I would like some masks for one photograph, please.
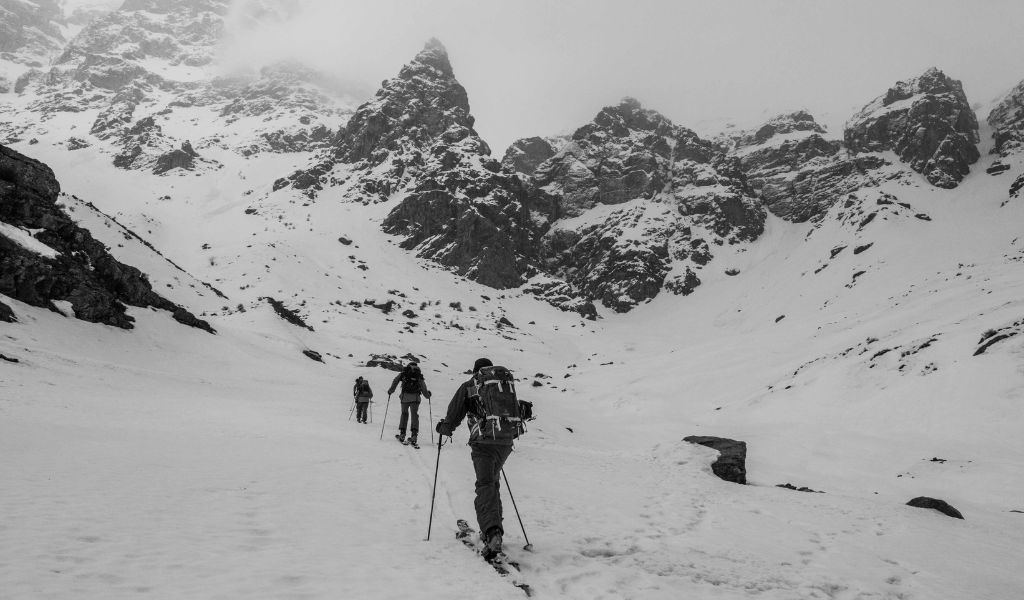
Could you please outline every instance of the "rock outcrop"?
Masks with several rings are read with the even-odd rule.
[[[717,450],[721,456],[712,464],[712,470],[714,474],[723,480],[744,485],[746,484],[746,471],[745,466],[746,442],[709,436],[687,436],[684,441],[708,447]]]
[[[993,108],[987,117],[987,121],[992,128],[995,145],[992,151],[1004,156],[1024,150],[1024,81],[1021,81]]]
[[[184,324],[214,333],[209,324],[155,293],[145,275],[135,268],[119,262],[108,253],[106,247],[68,217],[56,203],[60,187],[50,167],[0,145],[0,225],[5,226],[0,232],[0,293],[28,304],[58,311],[53,301],[68,301],[78,319],[129,329],[133,327],[133,318],[126,314],[125,304],[142,307],[149,306],[171,312],[174,319]]]
[[[913,170],[923,175],[933,185],[944,188],[955,188],[980,156],[977,146],[979,139],[977,119],[966,98],[961,83],[948,77],[936,68],[931,68],[919,77],[898,83],[866,106],[845,125],[844,140],[847,148],[854,152],[877,152],[891,150]]]
[[[932,509],[953,518],[964,519],[963,514],[945,501],[938,499],[922,496],[910,500],[906,505],[921,508]]]
[[[550,158],[567,143],[568,139],[553,137],[546,138],[538,137],[531,137],[517,140],[507,148],[502,161],[502,165],[506,170],[528,176],[532,175],[539,165]]]
[[[822,217],[836,202],[861,188],[877,186],[882,174],[875,172],[888,163],[876,153],[857,155],[846,152],[841,141],[829,138],[825,130],[805,110],[777,116],[755,130],[741,134],[734,140],[729,155],[738,159],[750,186],[773,214],[793,222],[802,222]]]
[[[592,299],[621,313],[665,290],[688,295],[699,283],[698,272],[713,259],[711,246],[753,241],[762,233],[766,213],[750,192],[738,161],[726,156],[721,149],[656,112],[645,108],[629,97],[616,106],[605,107],[592,122],[578,129],[558,152],[536,168],[529,180],[531,211],[547,221],[540,249],[541,270],[567,282],[583,299]]]

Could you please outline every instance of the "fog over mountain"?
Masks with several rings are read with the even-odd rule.
[[[227,49],[227,55],[243,62],[294,53],[331,73],[357,81],[372,90],[383,73],[394,72],[429,36],[444,40],[460,79],[470,93],[481,134],[500,152],[516,137],[556,133],[566,129],[565,123],[581,122],[618,97],[631,96],[702,133],[716,133],[725,122],[750,127],[781,112],[806,108],[835,131],[859,106],[849,99],[865,97],[892,81],[911,76],[937,65],[961,78],[972,99],[987,104],[1017,83],[1011,74],[1024,50],[1024,4],[1010,0],[995,0],[979,5],[951,0],[866,1],[862,2],[774,1],[707,2],[664,0],[587,0],[499,2],[440,0],[431,2],[306,0],[279,3],[291,7],[289,21],[254,29]]]

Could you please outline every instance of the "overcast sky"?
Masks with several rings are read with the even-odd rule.
[[[446,45],[458,80],[466,87],[479,132],[499,156],[514,138],[571,131],[590,120],[599,109],[629,94],[681,124],[707,135],[728,121],[750,127],[784,110],[807,108],[835,132],[850,115],[896,81],[917,75],[933,64],[963,82],[970,102],[986,105],[1024,78],[1024,0],[788,0],[708,1],[670,0],[281,0],[304,9],[286,25],[258,31],[258,38],[246,37],[229,55],[257,61],[278,54],[291,53],[335,74],[364,83],[372,92],[382,79],[391,77],[434,35]]]

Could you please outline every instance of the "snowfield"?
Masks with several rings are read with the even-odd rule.
[[[217,174],[162,177],[113,170],[96,145],[68,154],[44,142],[15,148],[55,166],[72,213],[125,262],[145,267],[158,291],[208,317],[218,336],[181,326],[161,312],[131,308],[138,325],[130,332],[70,319],[7,299],[20,321],[0,328],[0,364],[0,594],[5,598],[524,598],[454,539],[456,518],[474,520],[472,471],[464,426],[441,452],[431,540],[425,542],[437,448],[429,433],[474,359],[484,355],[514,370],[537,415],[505,469],[534,551],[529,553],[506,494],[506,546],[539,598],[1008,599],[1024,596],[1024,446],[1024,338],[1010,338],[973,357],[982,333],[1017,321],[1024,311],[1022,204],[1004,201],[1007,180],[983,174],[985,158],[957,191],[885,183],[929,222],[893,211],[860,230],[832,214],[817,228],[770,218],[765,236],[745,249],[718,248],[720,264],[740,274],[708,275],[698,292],[686,298],[664,294],[630,313],[588,322],[530,298],[469,283],[403,251],[378,225],[396,201],[368,207],[271,191],[265,174],[286,172],[294,154],[235,159]],[[391,371],[363,366],[372,354],[420,356],[435,401],[421,409],[420,451],[394,443],[398,403],[392,403],[380,441]],[[715,451],[681,441],[686,435],[718,435],[748,442],[748,486],[725,483],[710,473]],[[349,421],[351,381],[366,375],[376,393],[371,425]],[[919,495],[943,498],[964,513],[963,521],[904,504]],[[289,324],[273,313],[267,295],[297,311],[314,331]],[[160,250],[161,257],[84,203],[91,202]],[[809,494],[774,487],[785,482],[826,492]],[[325,365],[304,357],[306,348],[322,353]],[[389,314],[371,306],[390,300],[398,303]]]

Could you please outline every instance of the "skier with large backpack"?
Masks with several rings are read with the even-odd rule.
[[[418,448],[417,440],[419,427],[418,409],[421,401],[421,395],[431,398],[432,394],[427,388],[424,378],[419,366],[414,362],[409,362],[394,379],[388,391],[389,397],[401,384],[400,398],[402,411],[399,426],[399,433],[395,436],[398,441]],[[406,441],[407,427],[410,435]]]
[[[356,413],[358,423],[367,423],[367,410],[373,395],[371,388],[367,380],[361,376],[356,379],[353,389],[353,395],[357,410]]]
[[[470,430],[469,444],[476,477],[474,505],[484,547],[484,558],[489,561],[502,554],[502,509],[499,480],[505,462],[513,449],[513,443],[525,430],[525,421],[532,418],[532,404],[518,400],[515,389],[514,378],[508,369],[495,365],[487,358],[480,358],[474,364],[472,377],[458,388],[449,405],[446,417],[437,424],[436,431],[441,435],[450,437],[465,417]]]

